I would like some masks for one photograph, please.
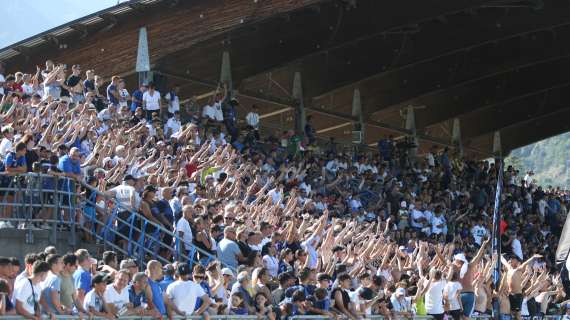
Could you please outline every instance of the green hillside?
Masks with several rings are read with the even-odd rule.
[[[533,170],[538,183],[545,186],[551,185],[566,188],[570,188],[570,132],[569,132],[514,150],[505,161],[507,165],[511,164],[521,169],[521,179],[527,170]]]

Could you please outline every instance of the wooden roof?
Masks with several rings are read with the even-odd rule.
[[[11,70],[43,63],[46,58],[71,64],[83,64],[105,76],[132,74],[134,69],[139,28],[145,26],[148,31],[151,64],[157,73],[165,75],[169,83],[183,84],[183,96],[199,95],[213,89],[219,80],[222,51],[230,52],[234,87],[239,91],[244,113],[253,102],[267,115],[262,121],[271,128],[291,128],[293,111],[292,85],[295,72],[301,72],[305,105],[309,114],[315,114],[315,127],[322,137],[334,136],[341,141],[350,141],[351,108],[354,89],[360,89],[365,117],[366,144],[371,144],[387,134],[404,135],[405,111],[414,105],[420,140],[425,145],[450,144],[452,119],[457,118],[461,120],[463,145],[468,153],[478,157],[491,155],[493,133],[500,130],[504,152],[570,130],[568,115],[570,48],[567,39],[570,34],[570,2],[561,0],[402,0],[388,3],[376,0],[229,0],[177,1],[157,0],[152,1],[131,1],[84,18],[0,51],[0,57]]]

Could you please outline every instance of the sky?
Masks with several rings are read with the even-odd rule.
[[[0,49],[34,35],[76,19],[106,8],[116,5],[119,0],[1,0],[3,16],[0,20]]]

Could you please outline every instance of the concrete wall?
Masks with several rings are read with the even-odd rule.
[[[27,253],[43,251],[47,246],[54,245],[57,249],[58,253],[64,254],[82,248],[88,249],[90,253],[96,256],[97,250],[95,244],[89,244],[78,242],[77,246],[71,243],[71,232],[67,231],[58,231],[55,243],[50,238],[51,230],[31,230],[9,229],[0,229],[0,256],[17,257],[22,260]]]

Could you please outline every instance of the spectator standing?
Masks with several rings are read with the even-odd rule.
[[[65,84],[68,88],[71,99],[72,102],[76,104],[83,102],[85,100],[83,84],[81,80],[81,69],[80,65],[72,65],[72,74],[66,79]]]
[[[206,293],[200,285],[190,280],[191,270],[189,265],[185,263],[180,263],[177,268],[177,275],[178,279],[167,287],[166,295],[169,300],[172,307],[169,311],[169,316],[172,317],[176,315],[180,316],[201,315],[205,312],[210,305],[210,299]],[[202,304],[200,308],[196,310],[195,308],[198,298],[202,298]]]
[[[161,99],[160,92],[155,89],[155,85],[152,82],[148,84],[148,91],[143,92],[142,103],[143,108],[146,112],[146,118],[149,123],[152,119],[152,113],[159,113],[161,106],[161,102],[160,104]]]
[[[62,306],[67,310],[73,310],[75,306],[78,311],[85,313],[81,302],[77,298],[73,275],[77,268],[77,257],[74,253],[70,253],[63,256],[63,267],[61,271],[59,276],[61,281],[60,286],[60,301]]]
[[[74,285],[76,289],[76,296],[81,305],[85,305],[84,304],[85,295],[92,289],[91,283],[92,277],[91,275],[92,265],[97,263],[97,261],[91,257],[88,251],[84,249],[78,249],[75,254],[77,257],[78,266],[77,270],[73,273]],[[85,310],[89,310],[86,307]]]
[[[447,309],[450,316],[455,320],[460,320],[462,317],[462,307],[460,298],[462,287],[459,281],[459,272],[451,270],[452,273],[450,281],[445,285],[444,292],[444,298],[446,306],[446,311]]]
[[[130,303],[132,304],[134,308],[141,311],[141,315],[145,316],[160,317],[154,305],[152,292],[148,284],[148,279],[147,275],[143,272],[138,272],[132,276],[132,281],[128,288],[129,298]]]
[[[119,106],[121,109],[124,108],[130,109],[128,105],[128,101],[132,99],[131,98],[130,95],[128,91],[125,87],[125,83],[124,79],[121,78],[118,83],[117,92],[118,90],[119,98]]]
[[[45,313],[59,315],[71,314],[72,309],[66,309],[61,303],[61,279],[60,274],[64,266],[62,257],[56,254],[47,255],[46,261],[50,266],[50,271],[45,281],[41,285],[42,288],[40,302]]]
[[[231,137],[230,143],[233,144],[237,141],[239,136],[239,132],[237,126],[237,108],[239,105],[239,101],[235,98],[231,98],[229,102],[225,104],[224,113],[224,121],[227,131]]]
[[[111,83],[107,86],[106,91],[106,96],[109,103],[109,104],[113,106],[116,111],[119,105],[120,97],[120,96],[118,88],[119,82],[121,79],[117,76],[113,76],[111,79]]]
[[[163,267],[163,272],[164,278],[160,281],[159,285],[160,285],[163,292],[164,293],[166,293],[166,289],[167,289],[169,285],[175,281],[174,276],[175,272],[174,268],[172,264],[168,264]]]
[[[433,269],[430,273],[430,283],[427,291],[425,295],[425,307],[428,315],[432,316],[435,320],[443,320],[444,315],[443,294],[446,283],[442,278],[442,273],[438,270]]]
[[[179,94],[180,88],[177,84],[172,90],[167,93],[164,97],[168,102],[168,116],[169,118],[173,116],[176,113],[180,111],[180,102],[178,94]]]
[[[41,294],[41,284],[46,278],[50,270],[49,263],[42,261],[36,261],[32,267],[31,276],[23,279],[15,284],[13,296],[13,302],[17,314],[28,319],[39,319],[41,315],[40,307],[39,303]]]
[[[102,274],[97,274],[92,278],[91,283],[93,290],[90,290],[85,296],[83,307],[86,311],[89,317],[103,317],[107,319],[115,319],[114,315],[106,308],[106,302],[104,296],[107,285],[108,279],[106,275]]]
[[[314,144],[314,143],[316,140],[316,131],[313,126],[312,121],[312,116],[310,115],[306,117],[306,122],[304,130],[305,134],[306,138],[307,137],[309,144]]]
[[[172,113],[169,113],[169,118],[166,123],[164,127],[164,134],[166,138],[170,138],[172,136],[177,136],[179,132],[180,133],[182,125],[180,119],[180,115],[179,111],[176,111]]]
[[[255,139],[256,140],[260,140],[259,129],[259,122],[260,120],[258,108],[256,105],[252,105],[252,109],[246,116],[246,122],[248,126],[248,129],[253,132]]]
[[[143,98],[144,94],[147,90],[147,86],[145,84],[141,84],[139,88],[133,92],[131,102],[130,110],[133,114],[134,115],[136,110],[143,107]]]
[[[152,260],[147,263],[147,268],[146,272],[148,279],[148,287],[152,294],[152,300],[153,304],[158,312],[162,316],[167,316],[167,310],[165,302],[165,294],[161,286],[159,281],[163,278],[163,270],[160,261]]]
[[[124,270],[119,270],[115,275],[114,282],[106,286],[105,292],[103,296],[105,300],[106,304],[106,308],[109,312],[117,317],[124,316],[133,315],[137,314],[129,300],[129,293],[127,288],[129,281],[130,277],[128,271]]]
[[[231,227],[226,227],[224,230],[224,237],[218,245],[218,257],[222,263],[227,265],[233,268],[237,268],[239,263],[247,260],[247,258],[242,255],[241,251],[236,241],[236,233],[235,228]]]

